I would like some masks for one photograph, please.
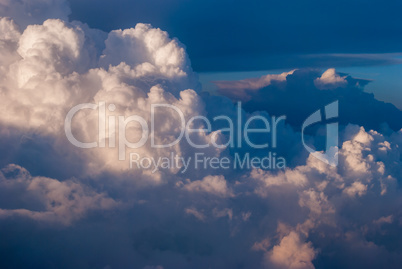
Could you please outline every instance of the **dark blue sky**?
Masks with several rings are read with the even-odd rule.
[[[108,30],[132,27],[139,22],[149,23],[166,31],[186,45],[195,70],[199,72],[260,70],[303,67],[374,65],[389,63],[388,59],[357,58],[344,58],[340,61],[329,56],[307,57],[300,55],[313,54],[342,53],[360,54],[365,53],[383,53],[400,52],[402,45],[402,1],[358,0],[324,1],[312,0],[301,1],[297,0],[283,1],[218,1],[208,0],[200,1],[176,0],[138,0],[134,1],[122,0],[109,1],[103,0],[71,0],[71,18],[88,23],[92,27]]]

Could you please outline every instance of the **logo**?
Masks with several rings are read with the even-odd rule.
[[[150,169],[154,172],[162,168],[167,169],[176,168],[185,172],[192,161],[196,170],[200,168],[245,169],[255,168],[266,169],[284,169],[286,165],[285,158],[276,154],[279,122],[285,121],[286,116],[268,118],[262,115],[251,115],[244,117],[240,101],[237,105],[236,116],[232,118],[226,115],[219,115],[211,119],[198,115],[190,117],[186,116],[180,108],[169,104],[152,104],[148,115],[128,115],[116,113],[116,105],[101,102],[97,104],[85,103],[73,107],[67,114],[65,120],[65,132],[69,141],[77,147],[86,149],[97,148],[116,148],[118,161],[125,161],[128,156],[130,168],[141,168]],[[303,145],[314,157],[331,166],[338,166],[338,123],[333,121],[338,117],[338,100],[313,113],[303,122],[301,136]],[[322,152],[317,151],[305,143],[304,131],[307,127],[320,122],[326,124],[326,150]],[[73,135],[72,120],[79,111],[88,109],[94,112],[91,123],[85,122],[79,130],[89,134],[89,142],[80,141]],[[209,155],[202,150],[209,147],[221,150],[228,148],[232,150],[233,158],[228,158],[223,155],[219,158],[213,155]],[[161,115],[168,116],[176,121],[175,126],[169,126],[173,131],[166,132],[166,128],[156,118]],[[180,143],[185,148],[194,148],[185,155],[176,150],[176,145]],[[217,122],[221,123],[221,129],[215,130],[212,126]],[[172,149],[169,155],[162,149]],[[97,131],[91,126],[98,126]],[[142,146],[147,150],[141,151]],[[157,152],[164,153],[158,156]],[[194,155],[190,155],[191,151]]]
[[[329,165],[334,166],[334,167],[338,165],[338,122],[326,123],[326,149],[324,153],[315,150],[307,145],[306,144],[304,138],[304,134],[305,128],[316,123],[321,122],[327,122],[334,119],[338,118],[339,115],[338,110],[338,100],[324,107],[324,111],[318,110],[309,116],[304,122],[302,126],[302,142],[307,151],[311,153],[314,157]],[[326,115],[321,115],[323,111]]]

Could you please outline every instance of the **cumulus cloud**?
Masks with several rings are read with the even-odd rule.
[[[3,124],[32,132],[54,136],[59,139],[57,144],[62,147],[67,142],[64,136],[64,119],[69,109],[76,105],[87,102],[97,105],[101,102],[114,105],[116,109],[113,115],[123,115],[127,117],[138,114],[150,122],[150,104],[161,103],[175,105],[183,111],[185,119],[204,113],[201,98],[196,94],[198,83],[192,70],[187,56],[182,46],[175,40],[170,39],[167,33],[144,24],[138,24],[136,28],[112,32],[103,40],[105,47],[103,51],[97,52],[98,46],[93,45],[103,34],[88,29],[85,25],[77,23],[69,23],[59,20],[47,20],[41,25],[30,25],[21,34],[11,20],[3,19],[4,31],[5,42],[10,43],[16,57],[13,62],[8,61],[4,68],[4,83],[1,90],[3,96],[0,120]],[[181,117],[176,113],[165,109],[156,116],[159,122],[164,122],[164,126],[157,125],[159,134],[154,138],[158,144],[167,139],[177,137]],[[98,131],[91,127],[98,125],[99,109],[89,113],[81,113],[74,119],[73,130],[79,137],[90,139],[98,138]],[[109,150],[109,154],[98,154],[96,150],[85,153],[91,161],[99,164],[97,168],[87,167],[90,173],[101,170],[117,170],[122,168],[116,157],[117,148]],[[153,152],[148,145],[139,152],[149,156],[165,156],[171,152],[163,151]],[[131,128],[126,131],[126,136],[135,138],[141,135],[141,130]],[[116,50],[118,42],[121,42],[121,48]],[[107,126],[106,135],[112,134]],[[181,153],[179,145],[174,151]],[[210,138],[200,136],[201,140]],[[100,137],[101,141],[109,137]],[[115,136],[120,136],[116,131]]]
[[[206,218],[204,214],[203,213],[198,211],[194,208],[186,208],[185,211],[186,214],[192,215],[196,218],[201,221],[205,221]]]
[[[316,255],[316,251],[312,248],[311,243],[305,243],[301,241],[300,237],[297,233],[292,231],[287,235],[283,237],[279,245],[273,247],[272,251],[269,253],[268,257],[269,261],[279,268],[304,269],[310,269],[315,268],[312,261]]]
[[[334,68],[329,68],[331,69],[326,70],[319,78],[315,79],[314,83],[317,88],[322,90],[329,89],[334,89],[340,87],[344,87],[349,83],[345,80],[347,76],[341,76],[337,74]]]
[[[399,119],[402,117],[402,112],[393,105],[389,103],[382,102],[375,99],[373,94],[364,92],[364,86],[371,82],[368,80],[354,78],[350,76],[336,72],[335,69],[331,68],[322,73],[318,70],[302,69],[279,75],[273,75],[274,79],[268,84],[256,84],[254,88],[250,88],[249,84],[244,81],[262,81],[264,77],[257,79],[250,79],[239,81],[218,81],[214,83],[218,86],[218,92],[223,95],[228,97],[235,101],[242,101],[244,109],[249,112],[262,111],[266,111],[271,115],[286,115],[288,123],[299,129],[304,120],[319,107],[335,101],[339,101],[339,122],[344,125],[351,123],[363,126],[369,129],[382,130],[384,124],[388,124],[394,131],[398,131],[402,126]]]
[[[362,225],[368,230],[375,229],[375,225],[382,223],[392,223],[393,215],[386,216],[380,211],[370,212],[359,212],[357,199],[364,203],[366,207],[378,206],[378,202],[387,208],[387,212],[396,212],[388,207],[387,201],[400,201],[394,195],[400,191],[394,188],[400,173],[400,168],[395,169],[394,164],[400,160],[399,142],[395,141],[393,137],[386,137],[374,131],[367,132],[362,128],[358,128],[350,125],[345,131],[345,137],[351,137],[340,147],[340,164],[338,168],[334,169],[327,166],[322,166],[320,162],[310,156],[305,166],[299,166],[276,175],[269,173],[254,173],[254,178],[261,182],[257,193],[263,197],[270,197],[281,185],[280,191],[293,192],[298,188],[299,198],[299,207],[308,209],[306,218],[293,224],[293,230],[286,236],[271,250],[265,249],[268,261],[281,267],[313,268],[312,260],[319,255],[312,242],[308,243],[301,242],[300,235],[307,236],[320,230],[332,229],[360,233],[353,229],[354,225]],[[294,173],[299,171],[301,182],[292,182],[286,179],[289,173]],[[347,214],[350,222],[353,218],[353,225],[341,225],[343,214]],[[389,144],[387,155],[377,154],[381,149],[383,144]],[[362,244],[367,243],[363,233]],[[394,193],[388,193],[392,187]],[[287,247],[281,251],[285,243]]]
[[[138,66],[143,63],[142,70],[152,72],[155,78],[165,77],[177,80],[191,78],[192,72],[189,59],[182,45],[175,39],[170,39],[167,33],[146,24],[137,24],[136,28],[121,30],[117,30],[110,32],[105,42],[106,47],[100,59],[100,66],[107,68],[110,65],[116,66],[123,62],[131,66]],[[169,89],[174,90],[174,86]]]
[[[189,183],[184,186],[185,189],[191,192],[204,192],[223,197],[232,195],[231,190],[228,188],[227,183],[224,177],[222,176],[208,176],[200,180],[194,181]]]
[[[210,96],[200,92],[199,84],[183,45],[163,31],[146,24],[138,24],[133,28],[106,33],[92,29],[79,22],[68,22],[57,10],[64,10],[64,1],[35,1],[31,4],[47,3],[50,11],[58,3],[54,16],[62,18],[45,20],[34,12],[38,24],[26,26],[20,17],[29,5],[23,1],[15,2],[24,8],[15,16],[13,3],[3,1],[8,14],[16,19],[4,18],[0,20],[1,41],[0,134],[2,138],[0,162],[5,167],[0,174],[0,216],[1,252],[7,254],[0,264],[4,267],[26,267],[17,249],[33,255],[26,258],[33,267],[44,268],[56,266],[62,268],[207,268],[212,264],[218,268],[321,268],[331,264],[344,268],[388,266],[395,269],[400,264],[402,249],[395,241],[402,239],[399,231],[402,222],[400,190],[402,135],[395,120],[385,120],[395,131],[387,129],[382,133],[367,126],[380,124],[385,118],[380,117],[368,119],[367,109],[378,105],[376,112],[385,112],[395,119],[401,113],[393,107],[379,102],[360,88],[366,81],[353,78],[330,69],[322,73],[316,70],[301,70],[232,82],[216,82],[224,95],[246,102],[246,111],[238,111],[230,100],[221,96]],[[288,115],[291,123],[298,123],[307,115],[343,95],[339,111],[360,110],[353,115],[341,116],[341,123],[356,122],[360,125],[341,126],[338,167],[328,166],[303,149],[299,133],[283,122],[278,128],[278,153],[285,152],[290,166],[282,170],[265,170],[256,168],[220,170],[189,168],[185,174],[180,166],[161,171],[146,170],[139,167],[129,168],[127,161],[119,161],[119,148],[110,146],[120,134],[110,117],[139,115],[149,124],[151,120],[151,105],[157,103],[177,106],[186,120],[195,116],[204,116],[211,119],[218,115],[227,115],[235,122],[241,118],[248,119],[252,116]],[[133,153],[150,158],[169,158],[172,153],[184,158],[201,152],[208,156],[234,158],[235,150],[228,148],[196,149],[184,141],[166,149],[154,149],[148,142],[139,148],[123,152],[126,159]],[[180,134],[180,116],[173,110],[160,110],[155,113],[155,132],[151,134],[157,144],[172,141]],[[64,128],[66,114],[73,106],[90,102],[96,108],[81,111],[74,116],[71,131],[79,141],[99,143],[106,146],[90,149],[77,149],[67,140]],[[224,132],[212,131],[208,133],[192,133],[191,139],[201,144],[208,143],[217,138],[223,141],[229,137]],[[137,124],[126,125],[126,135],[133,143],[141,138],[142,132]],[[106,110],[100,117],[106,120],[104,132],[99,135],[99,109]],[[189,128],[202,129],[206,124],[194,122]],[[223,127],[218,123],[214,123],[213,131]],[[25,236],[28,224],[31,236]],[[252,151],[247,146],[242,153]],[[375,257],[367,262],[366,256]],[[66,249],[70,256],[65,259]]]
[[[33,219],[38,221],[59,223],[63,225],[69,225],[74,221],[84,217],[89,210],[107,210],[116,207],[119,203],[108,197],[105,193],[99,193],[75,180],[59,181],[55,179],[40,177],[34,177],[25,169],[17,165],[9,165],[0,171],[0,190],[2,194],[0,209],[0,218],[15,217],[24,217]]]
[[[0,21],[0,33],[1,31],[0,48],[3,53],[0,55],[1,71],[3,74],[5,68],[11,63],[17,60],[20,56],[16,52],[16,48],[21,34],[18,26],[14,22],[14,21],[8,18],[1,18]]]
[[[253,97],[247,93],[248,91],[257,90],[275,83],[286,81],[286,77],[295,71],[291,71],[289,72],[285,72],[279,75],[271,74],[266,75],[259,78],[252,78],[236,81],[214,81],[218,88],[220,93],[233,99],[238,100],[244,101],[248,101]]]

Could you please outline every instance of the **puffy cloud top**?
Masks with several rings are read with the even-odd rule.
[[[322,77],[317,78],[314,82],[317,88],[324,90],[327,89],[332,89],[340,87],[344,87],[347,85],[346,76],[341,77],[339,74],[337,74],[334,68],[331,68],[327,70],[320,76]]]

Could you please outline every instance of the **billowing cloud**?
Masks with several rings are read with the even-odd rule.
[[[17,165],[9,165],[0,171],[0,190],[2,193],[0,214],[0,218],[13,217],[24,217],[33,219],[39,221],[60,223],[64,225],[69,225],[74,221],[81,218],[90,210],[107,210],[116,207],[118,203],[103,193],[97,193],[89,187],[75,180],[59,181],[55,179],[40,177],[34,177],[25,169]]]
[[[329,89],[334,89],[340,87],[345,87],[347,84],[346,77],[348,76],[343,76],[343,77],[336,73],[335,69],[333,68],[329,68],[331,69],[326,70],[319,78],[315,79],[314,83],[317,88],[322,90]]]
[[[367,81],[353,78],[332,69],[325,71],[303,70],[234,82],[217,82],[222,94],[246,102],[246,111],[237,108],[228,98],[202,93],[184,46],[165,32],[146,24],[138,24],[133,28],[106,33],[92,29],[79,22],[68,22],[56,9],[55,16],[62,18],[39,21],[26,27],[15,14],[16,21],[4,17],[0,21],[1,41],[0,134],[2,138],[0,161],[3,167],[0,174],[0,251],[6,254],[0,262],[0,267],[23,268],[27,266],[47,268],[206,268],[212,265],[218,268],[317,268],[332,266],[346,268],[397,268],[401,261],[400,230],[402,219],[400,191],[402,135],[395,120],[400,111],[378,101],[360,89]],[[124,146],[123,156],[126,160],[119,160],[119,141],[124,138],[117,127],[109,123],[119,123],[119,117],[141,116],[149,126],[152,118],[150,111],[153,104],[174,105],[183,113],[162,108],[154,113],[155,129],[150,135],[157,144],[173,141],[182,132],[181,116],[186,120],[200,115],[204,121],[194,122],[185,128],[201,130],[207,127],[205,119],[213,120],[217,115],[226,115],[239,127],[238,121],[257,116],[268,119],[275,114],[296,115],[294,123],[325,105],[334,99],[340,99],[340,111],[350,112],[352,102],[361,110],[355,118],[351,115],[341,115],[338,167],[329,166],[308,153],[301,144],[301,134],[286,123],[278,125],[278,145],[275,153],[284,155],[288,164],[286,169],[263,169],[252,167],[241,169],[200,169],[182,164],[164,170],[152,167],[152,160],[162,163],[176,160],[170,156],[193,157],[195,153],[202,153],[207,158],[224,157],[233,162],[236,153],[262,155],[267,153],[244,146],[237,151],[229,147],[196,148],[184,140],[168,148],[155,148],[148,142],[136,149]],[[98,147],[89,149],[78,148],[71,144],[65,133],[65,118],[70,109],[82,103],[93,104],[92,108],[79,111],[72,119],[71,132],[78,140],[87,143],[97,143]],[[221,130],[222,122],[214,122],[210,132],[193,132],[189,139],[200,144],[227,141],[229,134]],[[365,114],[371,105],[380,105],[376,112],[389,112],[393,120],[385,120],[395,131],[386,128],[382,131],[367,128],[372,122],[377,126],[384,118],[369,118]],[[142,138],[143,131],[136,121],[125,126],[126,142],[134,143]],[[319,128],[317,136],[307,136],[307,142],[324,138]],[[237,133],[233,139],[245,143]],[[149,165],[150,169],[138,166],[141,162]],[[359,125],[342,125],[356,120]],[[56,1],[49,1],[49,10]],[[272,104],[272,111],[265,107]]]
[[[252,97],[246,92],[256,90],[266,87],[276,82],[277,83],[281,82],[286,81],[286,77],[295,71],[291,71],[289,72],[285,72],[281,74],[277,75],[268,74],[259,78],[254,78],[246,79],[238,81],[216,81],[214,82],[217,86],[219,88],[219,92],[224,95],[236,100],[249,101]]]
[[[266,111],[272,115],[286,115],[288,123],[299,129],[304,120],[319,107],[324,104],[328,104],[335,101],[339,101],[340,112],[339,119],[340,123],[345,125],[351,123],[363,126],[369,129],[381,130],[386,122],[392,129],[396,131],[402,128],[402,126],[399,119],[402,117],[402,112],[393,105],[375,99],[373,94],[364,92],[364,86],[371,81],[367,80],[354,78],[346,74],[342,74],[335,71],[335,69],[331,68],[322,73],[318,70],[305,69],[297,70],[279,75],[270,75],[264,76],[258,79],[250,79],[238,81],[215,81],[219,93],[230,98],[235,101],[242,101],[244,105],[245,110],[249,112],[260,111]],[[261,83],[255,84],[253,88],[245,81],[263,81],[265,77],[273,77],[268,84]]]
[[[274,246],[272,250],[268,255],[269,261],[279,268],[304,269],[308,269],[315,268],[312,262],[316,254],[310,243],[301,242],[300,236],[296,233],[292,231],[288,235],[284,236],[278,246]]]

